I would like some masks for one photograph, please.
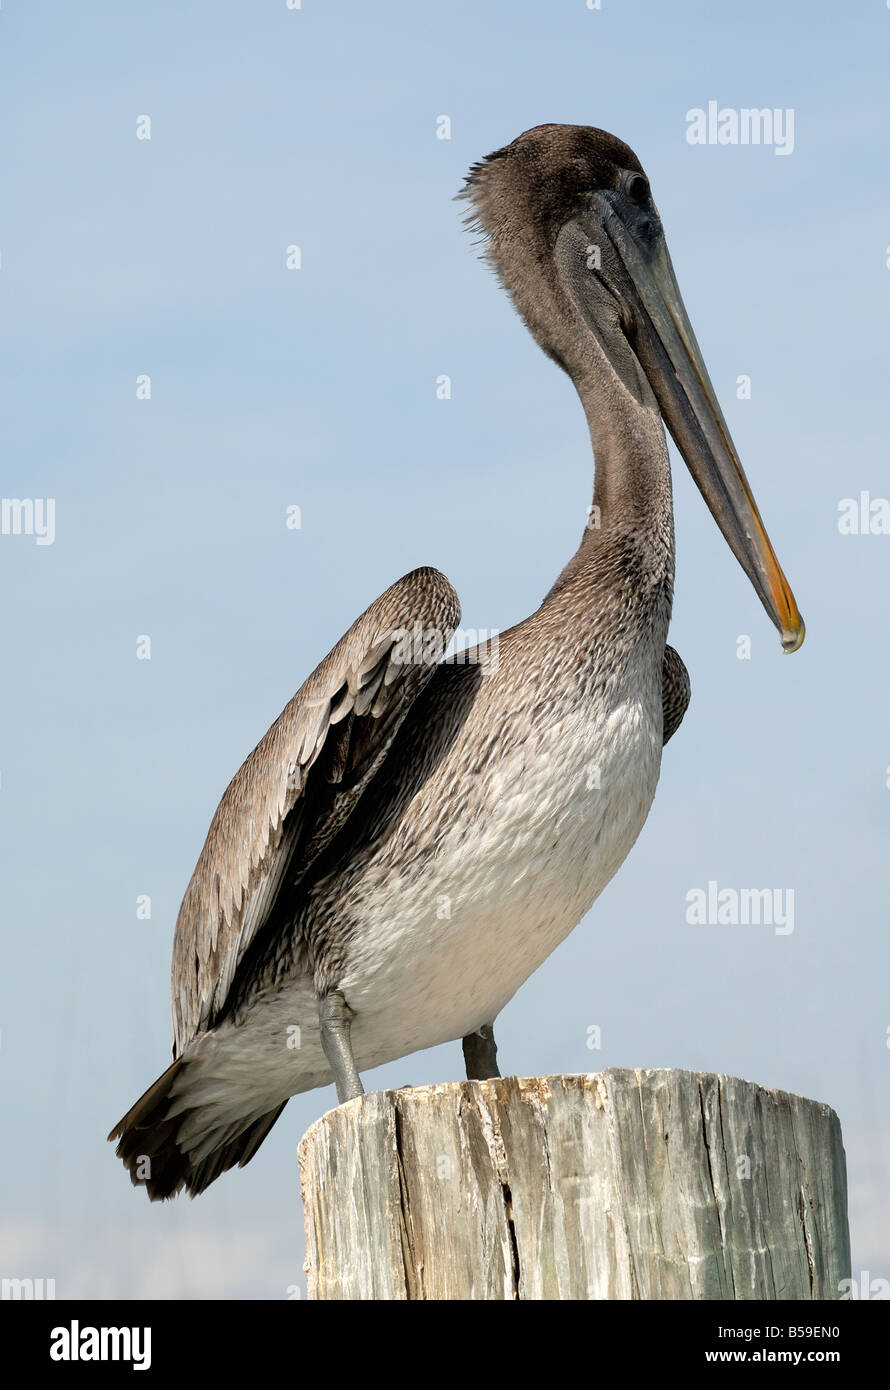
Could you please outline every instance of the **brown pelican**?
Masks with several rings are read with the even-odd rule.
[[[235,775],[220,802],[177,918],[172,972],[173,1062],[109,1135],[133,1178],[153,1199],[203,1191],[222,1171],[251,1159],[291,1095],[335,1081],[340,1102],[362,1093],[359,1071],[461,1037],[468,1077],[498,1075],[492,1022],[521,985],[578,923],[624,860],[644,824],[656,788],[662,747],[681,722],[690,696],[686,669],[667,641],[674,571],[672,495],[664,421],[729,544],[791,652],[803,641],[804,625],[762,523],[682,303],[647,177],[633,152],[617,138],[594,128],[546,125],[528,131],[472,168],[464,192],[499,278],[540,347],[569,374],[583,403],[595,452],[594,521],[536,613],[460,661],[440,659],[460,616],[449,580],[432,568],[418,569],[396,582],[363,613],[299,690]]]

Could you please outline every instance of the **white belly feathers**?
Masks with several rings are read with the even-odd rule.
[[[422,878],[400,883],[392,871],[376,878],[373,865],[363,887],[361,935],[353,937],[341,987],[354,1013],[353,1044],[360,1069],[467,1033],[492,1020],[520,986],[574,928],[622,863],[645,822],[656,788],[661,756],[661,710],[653,707],[654,689],[648,699],[626,698],[608,713],[575,703],[568,714],[512,751],[488,778],[483,803],[477,807],[470,836],[462,824],[445,830]]]

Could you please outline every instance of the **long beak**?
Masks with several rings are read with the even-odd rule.
[[[804,624],[793,595],[774,552],[718,402],[681,297],[670,257],[662,235],[650,249],[641,247],[611,206],[605,210],[605,227],[638,295],[638,317],[632,345],[647,375],[668,428],[725,539],[751,581],[773,623],[780,632],[785,652],[797,651],[805,638]]]

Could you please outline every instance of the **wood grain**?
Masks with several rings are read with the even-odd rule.
[[[833,1299],[850,1271],[844,1155],[838,1118],[828,1106],[732,1077],[674,1070],[609,1069],[601,1073],[451,1083],[369,1094],[323,1115],[303,1137],[299,1157],[306,1222],[308,1297],[327,1299]]]

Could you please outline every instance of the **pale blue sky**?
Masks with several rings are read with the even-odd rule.
[[[675,469],[678,563],[672,640],[692,673],[692,707],[666,755],[654,809],[633,854],[582,925],[506,1008],[498,1030],[503,1070],[529,1075],[630,1064],[730,1072],[826,1101],[839,1111],[848,1150],[855,1269],[890,1277],[890,1100],[888,900],[888,537],[838,535],[841,498],[888,495],[888,11],[883,4],[670,3],[470,3],[219,3],[57,6],[35,1],[0,13],[4,210],[0,219],[4,496],[56,498],[56,543],[1,535],[4,673],[0,738],[4,945],[0,1006],[3,1155],[0,1274],[56,1278],[58,1296],[281,1296],[304,1279],[295,1149],[301,1133],[334,1100],[331,1089],[295,1098],[256,1158],[195,1201],[153,1207],[132,1188],[103,1135],[167,1062],[169,949],[179,902],[224,784],[302,680],[373,596],[418,563],[441,567],[462,595],[465,626],[503,629],[535,608],[578,541],[593,471],[583,417],[570,384],[536,348],[474,252],[453,199],[471,162],[545,120],[600,125],[630,142],[648,170],[690,316],[774,542],[809,626],[804,650],[789,658],[678,460]],[[713,99],[723,106],[795,109],[795,151],[687,144],[685,113]],[[706,884],[795,890],[795,930],[686,924],[686,893]],[[456,1043],[368,1074],[370,1087],[459,1077]],[[285,270],[285,247],[302,246],[303,269]],[[152,636],[152,661],[136,661],[138,635]],[[152,920],[136,920],[137,895],[151,894]],[[452,400],[435,399],[438,374],[452,376]],[[152,117],[152,141],[136,140],[137,116]],[[152,401],[136,401],[140,373],[151,374]],[[285,529],[290,504],[302,507],[303,530]],[[752,377],[751,400],[735,398],[740,373]],[[588,1025],[602,1028],[601,1050],[586,1049]],[[441,114],[452,119],[451,141],[435,139]],[[736,659],[739,635],[751,636],[751,660]]]

